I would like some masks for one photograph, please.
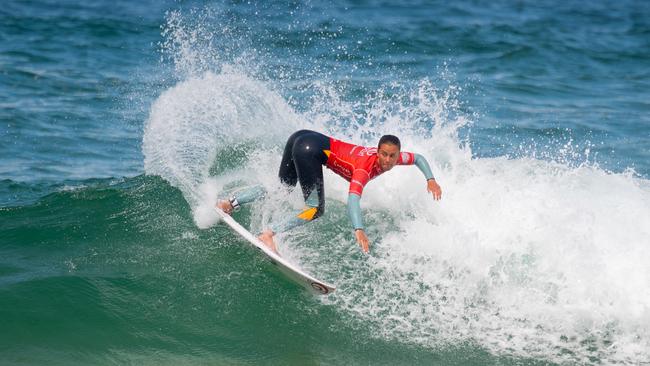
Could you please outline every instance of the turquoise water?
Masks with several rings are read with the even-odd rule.
[[[8,1],[0,11],[0,365],[61,364],[382,364],[463,365],[642,364],[650,362],[650,245],[650,6],[645,2],[441,2],[247,2]],[[358,143],[372,144],[383,133],[399,134],[405,149],[425,155],[444,190],[441,203],[430,202],[418,171],[403,167],[368,185],[362,204],[372,246],[370,256],[363,256],[353,240],[345,210],[346,184],[333,174],[326,173],[327,213],[320,220],[280,238],[281,254],[339,288],[332,296],[313,297],[285,279],[216,219],[209,205],[244,184],[263,184],[273,195],[237,213],[235,217],[256,232],[301,204],[298,195],[279,189],[276,176],[283,140],[298,128],[311,128]]]

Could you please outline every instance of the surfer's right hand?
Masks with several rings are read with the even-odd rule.
[[[224,212],[230,215],[233,210],[233,207],[229,200],[222,200],[218,201],[216,206]]]
[[[356,229],[355,232],[356,239],[361,248],[364,252],[365,253],[369,253],[369,247],[370,245],[369,240],[365,233],[366,232],[362,229]]]

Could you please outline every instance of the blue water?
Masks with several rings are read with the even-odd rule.
[[[188,14],[188,23],[200,23],[204,31],[214,33],[213,39],[197,42],[206,55],[200,69],[219,69],[221,63],[244,55],[288,97],[300,84],[315,82],[341,83],[344,97],[353,99],[397,80],[439,79],[445,72],[454,84],[463,88],[461,99],[463,110],[475,117],[469,134],[475,156],[550,154],[544,145],[571,138],[574,146],[592,145],[588,158],[615,172],[630,168],[647,178],[650,129],[648,98],[648,8],[647,2],[550,2],[546,4],[526,4],[465,2],[454,4],[419,2],[390,5],[379,2],[344,3],[333,5],[265,3],[256,5],[196,4],[109,2],[34,2],[10,1],[2,10],[2,115],[2,178],[20,181],[75,179],[135,175],[143,171],[139,144],[149,102],[175,78],[182,79],[187,73],[175,74],[161,58],[161,28],[166,25],[165,13],[176,9]],[[520,152],[520,143],[533,146]]]
[[[328,364],[352,363],[425,364],[641,363],[650,361],[649,292],[647,219],[650,213],[650,1],[511,1],[373,1],[313,2],[45,1],[4,1],[0,16],[0,317],[12,319],[10,330],[25,330],[16,340],[1,337],[0,356],[11,364],[38,364],[51,357],[53,364],[130,362]],[[426,154],[447,195],[439,210],[405,205],[408,220],[382,205],[380,197],[369,194],[367,209],[384,211],[402,231],[421,234],[403,237],[381,225],[385,216],[369,216],[380,248],[370,263],[357,256],[333,182],[330,215],[318,229],[346,244],[318,251],[297,243],[291,258],[339,285],[341,293],[328,300],[309,299],[276,277],[266,277],[264,265],[227,267],[221,260],[241,257],[259,264],[257,256],[229,243],[236,239],[203,216],[197,195],[235,185],[228,176],[247,181],[272,180],[279,148],[292,129],[313,128],[361,143],[373,143],[380,134],[398,132],[409,148]],[[255,299],[241,273],[260,273],[265,286],[281,285],[268,293],[287,300],[266,301],[234,314],[224,297]],[[76,309],[93,319],[85,328],[62,303],[54,302],[52,314],[41,308],[42,292],[73,293],[79,288],[89,293]],[[388,243],[417,243],[425,237],[435,237],[436,250],[416,260],[407,249],[390,251]],[[297,312],[298,333],[283,320],[245,320],[267,306],[278,312]],[[229,339],[219,347],[206,325],[220,314],[228,320],[213,325]],[[544,306],[529,314],[519,305],[540,294]],[[220,269],[213,274],[203,255],[213,248],[226,250],[212,259]],[[270,340],[275,329],[293,344],[285,354],[275,349],[285,344]],[[266,219],[247,211],[241,219],[254,226]],[[254,342],[266,342],[259,353],[250,354]],[[132,328],[127,319],[144,319],[139,329]],[[239,278],[233,290],[222,276]],[[95,334],[96,342],[84,342],[82,333]],[[619,268],[630,268],[633,278],[627,280]],[[369,284],[357,285],[366,268]],[[178,287],[169,293],[160,280]],[[372,286],[386,282],[393,292]],[[58,339],[54,330],[69,322]],[[346,260],[336,267],[329,257]],[[141,311],[125,311],[143,302]],[[377,191],[390,201],[391,192]],[[197,297],[187,286],[206,295]],[[457,239],[471,247],[460,249]],[[489,221],[498,212],[502,220]],[[181,308],[197,310],[183,315]]]

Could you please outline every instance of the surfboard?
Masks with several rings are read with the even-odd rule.
[[[295,265],[291,263],[270,249],[261,241],[240,224],[231,216],[215,206],[214,208],[224,222],[232,229],[256,248],[260,250],[286,277],[310,291],[317,294],[324,295],[331,293],[335,290],[335,287],[310,275]]]

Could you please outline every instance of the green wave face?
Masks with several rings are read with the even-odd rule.
[[[3,320],[0,342],[4,362],[11,364],[195,364],[401,364],[482,364],[498,362],[508,364],[509,359],[491,356],[477,347],[467,344],[450,345],[438,350],[415,345],[407,347],[373,335],[374,329],[336,305],[336,297],[322,298],[312,296],[286,279],[255,251],[222,224],[203,231],[196,228],[188,205],[180,192],[158,177],[140,176],[119,181],[94,180],[81,187],[56,191],[30,204],[0,209],[2,240],[0,247],[0,316]],[[361,276],[361,271],[340,260],[337,265],[327,265],[327,251],[334,250],[334,259],[352,254],[355,260],[363,259],[349,240],[328,244],[327,240],[345,223],[344,207],[332,202],[331,218],[318,228],[321,233],[306,237],[320,252],[320,265],[326,275],[335,279],[335,269],[344,276]],[[243,209],[238,218],[245,222],[255,219],[251,211]]]

